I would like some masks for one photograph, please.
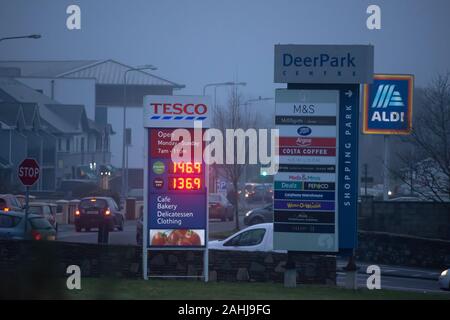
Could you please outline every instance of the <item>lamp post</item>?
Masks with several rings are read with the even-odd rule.
[[[214,103],[213,105],[215,109],[216,105],[216,91],[217,87],[224,86],[246,86],[246,82],[223,82],[221,83],[212,83],[204,85],[203,90],[203,96],[207,95],[206,94],[206,89],[209,87],[214,87]]]
[[[42,36],[39,34],[33,34],[29,35],[21,36],[16,36],[6,37],[0,38],[0,42],[3,41],[8,40],[25,39],[40,39]]]
[[[123,110],[123,138],[122,161],[122,199],[125,200],[127,196],[128,192],[128,150],[126,138],[126,119],[127,97],[127,74],[132,71],[153,70],[158,69],[152,65],[144,65],[138,67],[130,68],[125,71],[123,81],[124,90],[123,91],[123,103],[124,101]]]
[[[270,101],[275,99],[274,98],[266,97],[262,98],[264,97],[259,96],[259,98],[254,99],[250,99],[245,102],[244,105],[249,105],[254,102]]]

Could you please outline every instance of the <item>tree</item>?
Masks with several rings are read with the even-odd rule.
[[[257,112],[253,112],[248,104],[244,104],[242,95],[238,91],[236,86],[230,91],[226,105],[223,107],[218,107],[214,109],[213,120],[213,127],[220,130],[225,138],[226,129],[239,129],[246,130],[250,128],[257,128],[261,118]],[[216,170],[217,173],[232,184],[232,190],[229,196],[234,208],[234,213],[236,229],[239,229],[239,196],[238,192],[239,188],[239,181],[245,170],[248,165],[247,158],[246,160],[246,164],[238,164],[236,160],[237,158],[236,152],[234,152],[234,164],[214,164],[213,166]],[[232,143],[234,144],[234,151],[240,146],[237,145],[236,138],[232,141],[225,140],[227,144]],[[226,158],[226,147],[224,143],[224,151],[223,149],[224,158]],[[248,142],[245,147],[248,151]],[[248,157],[248,152],[245,153]]]
[[[450,198],[450,72],[445,74],[437,76],[428,87],[422,90],[418,90],[415,101],[415,113],[412,133],[401,140],[410,146],[408,151],[401,152],[398,156],[402,164],[403,168],[399,170],[392,170],[393,174],[409,187],[412,193],[416,193],[427,199],[435,201],[443,201]]]

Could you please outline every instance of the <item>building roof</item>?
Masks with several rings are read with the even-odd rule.
[[[45,106],[52,112],[56,114],[66,122],[70,126],[70,130],[74,132],[83,130],[80,126],[86,117],[85,115],[84,106],[80,105],[69,105],[53,104],[49,104]],[[87,123],[84,124],[87,126]]]
[[[18,121],[22,121],[22,124],[26,124],[23,115],[22,110],[19,103],[9,102],[0,102],[0,121],[8,126],[13,127],[17,125]]]
[[[97,62],[96,60],[69,60],[65,61],[62,60],[58,61],[0,61],[0,68],[16,68],[20,69],[21,76],[28,77],[47,77],[52,78],[57,77],[62,74],[81,67],[84,67],[90,64]]]
[[[0,68],[17,68],[21,70],[20,75],[22,77],[77,78],[95,78],[98,84],[123,85],[125,72],[133,67],[121,63],[111,59],[106,60],[86,60],[52,61],[0,61]],[[162,86],[168,86],[179,89],[185,86],[162,78],[145,71],[135,71],[127,73],[127,84],[131,85]]]
[[[67,134],[76,133],[81,133],[83,129],[88,128],[87,119],[83,105],[65,105],[58,102],[14,79],[10,78],[0,78],[0,95],[11,102],[0,102],[0,118],[3,122],[7,121],[9,126],[17,123],[17,114],[18,110],[23,110],[24,123],[31,127],[36,119],[36,111],[41,125],[52,133],[63,133]]]

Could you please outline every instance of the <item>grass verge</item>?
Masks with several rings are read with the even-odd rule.
[[[238,299],[277,300],[316,299],[324,300],[345,299],[355,300],[366,299],[400,300],[419,299],[450,299],[449,295],[436,293],[425,293],[383,290],[372,290],[360,289],[356,291],[335,287],[311,285],[300,285],[296,288],[284,288],[282,284],[266,283],[204,283],[200,281],[180,280],[158,280],[152,279],[148,281],[138,280],[108,279],[98,279],[91,278],[82,280],[82,290],[66,290],[65,299],[166,299],[183,300],[210,299],[215,300]]]

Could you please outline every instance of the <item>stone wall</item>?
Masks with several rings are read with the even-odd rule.
[[[88,277],[113,277],[140,278],[142,274],[142,248],[135,246],[128,246],[85,244],[54,242],[4,241],[0,241],[0,275],[16,275],[21,268],[20,274],[33,274],[41,278],[51,278],[64,276],[68,265],[77,265],[81,267],[82,275]],[[209,257],[210,279],[220,281],[259,281],[282,282],[287,255],[278,253],[222,251],[210,250]],[[149,263],[150,275],[201,276],[203,267],[203,251],[149,251]],[[295,262],[298,272],[298,283],[336,284],[336,257],[330,256],[303,254],[293,254],[292,258]]]
[[[359,231],[359,243],[357,253],[357,260],[373,263],[428,268],[434,268],[441,270],[450,267],[450,241],[424,238],[380,232],[371,232]]]
[[[360,203],[359,208],[359,229],[366,231],[386,232],[392,234],[411,235],[411,236],[446,240],[450,240],[450,203],[420,202],[371,201],[370,199]]]

